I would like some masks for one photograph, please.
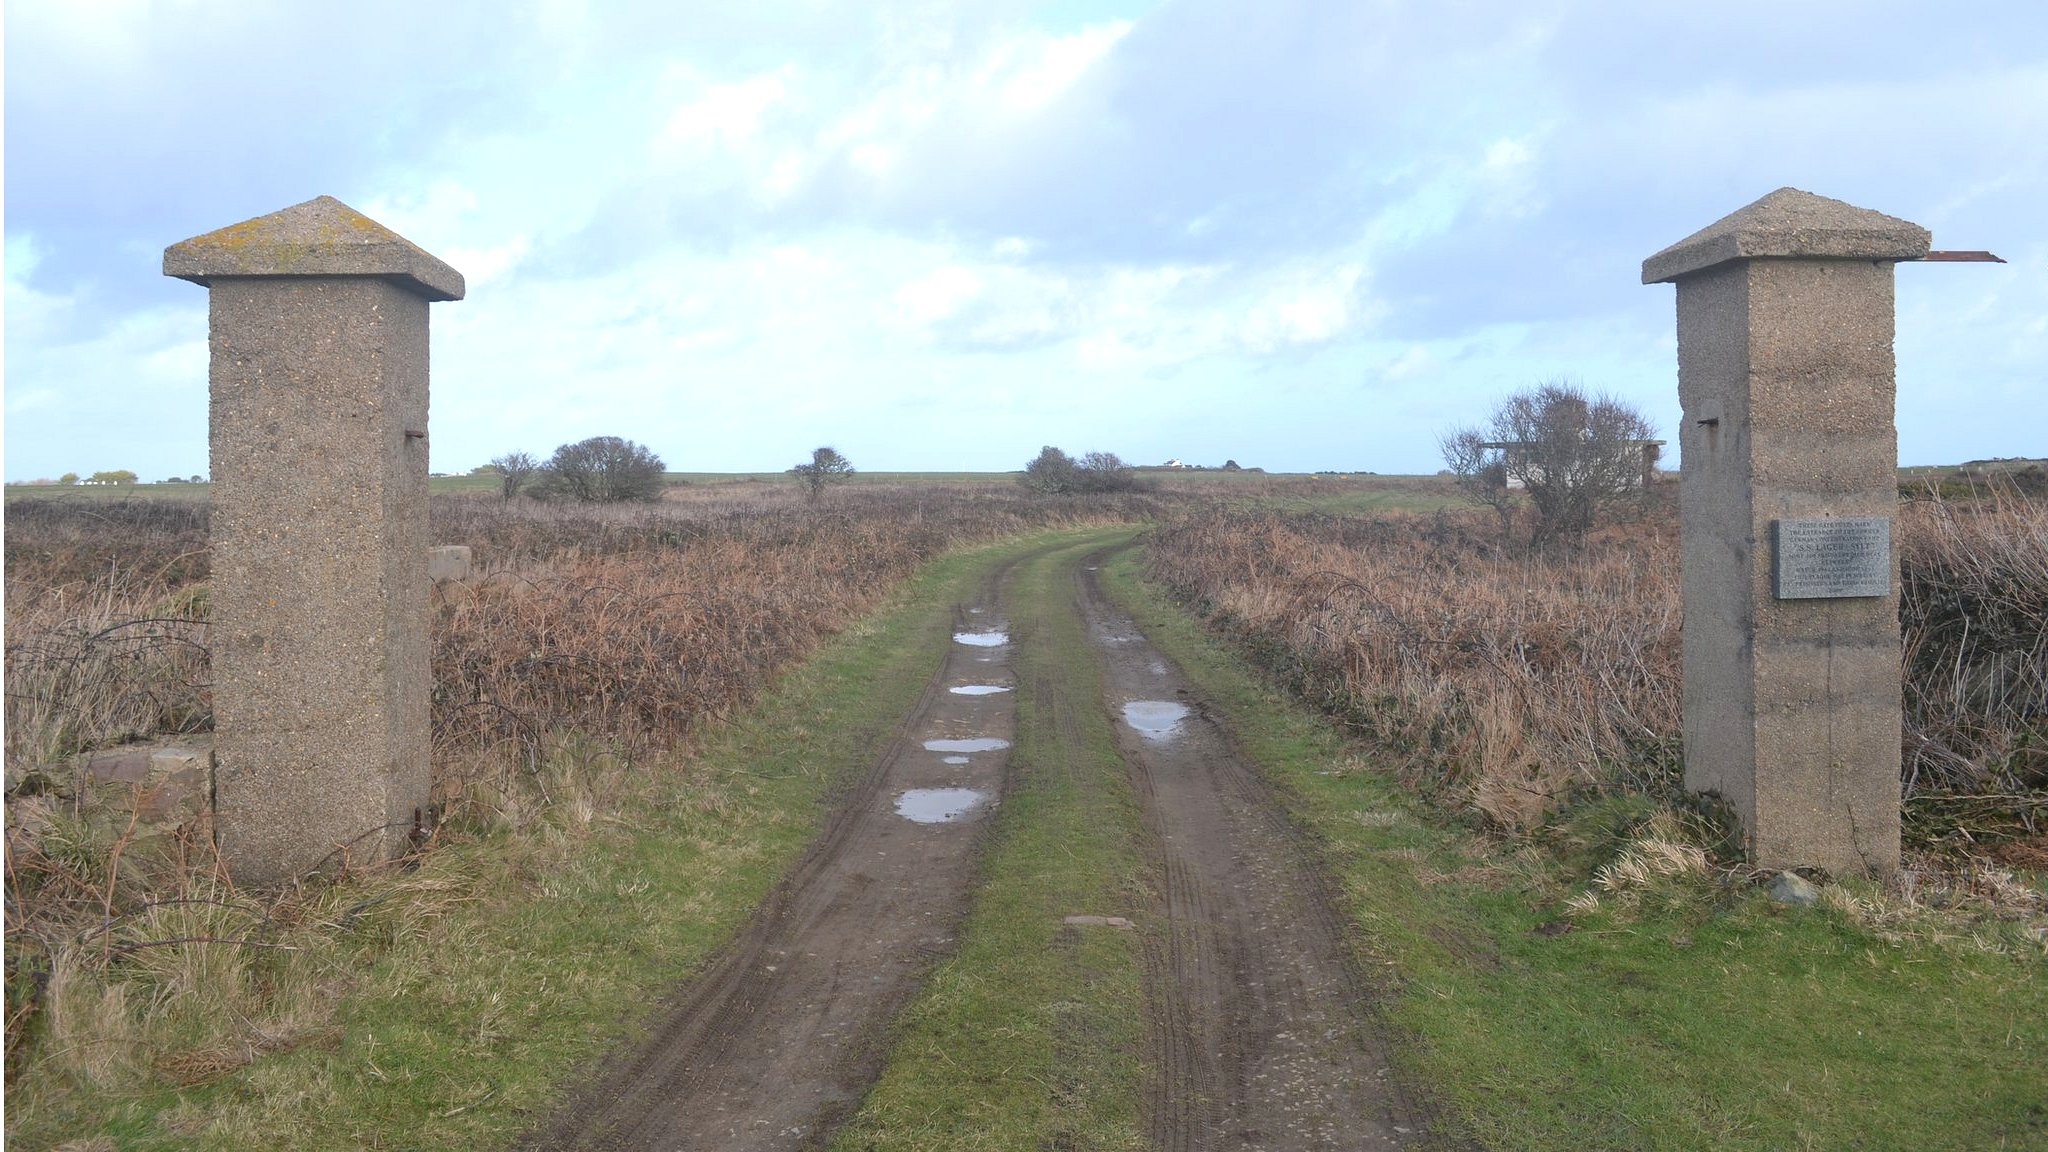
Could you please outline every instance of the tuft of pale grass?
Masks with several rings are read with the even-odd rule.
[[[2048,885],[1980,860],[1922,854],[1909,857],[1904,867],[1882,882],[1848,879],[1825,885],[1821,892],[1821,904],[1874,935],[1895,944],[1910,942],[1959,947],[1982,952],[2048,955]]]
[[[44,997],[45,1007],[40,1051],[42,1061],[59,1073],[100,1089],[127,1088],[136,1075],[143,1028],[131,1005],[127,983],[101,980],[90,957],[79,947],[62,947],[53,952]]]
[[[1565,901],[1567,911],[1576,915],[1587,915],[1607,904],[1622,908],[1631,907],[1648,894],[1679,886],[1692,885],[1712,879],[1716,873],[1707,850],[1688,838],[1684,829],[1667,813],[1659,813],[1609,861],[1596,869],[1588,887]]]

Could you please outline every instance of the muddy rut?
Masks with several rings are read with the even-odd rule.
[[[1002,793],[1014,723],[1007,637],[996,619],[993,578],[978,604],[956,611],[956,639],[944,664],[889,746],[840,804],[818,841],[713,966],[684,991],[639,1050],[610,1061],[549,1125],[524,1143],[533,1149],[791,1149],[820,1147],[858,1103],[881,1070],[888,1021],[912,998],[935,960],[950,952],[977,878],[978,836]]]
[[[1221,726],[1209,717],[1179,671],[1102,594],[1094,573],[1105,554],[1097,554],[1076,573],[1076,594],[1103,666],[1103,689],[1153,844],[1165,925],[1145,940],[1150,1048],[1147,1114],[1151,1137],[1170,1150],[1253,1149],[1284,1150],[1397,1148],[1421,1136],[1426,1120],[1391,1078],[1385,1045],[1371,1024],[1369,990],[1349,959],[1326,886],[1309,846]]]

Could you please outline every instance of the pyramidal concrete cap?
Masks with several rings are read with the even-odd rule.
[[[1651,256],[1642,265],[1643,284],[1670,282],[1730,261],[1761,258],[1908,260],[1926,256],[1931,244],[1930,231],[1908,221],[1790,187],[1781,188]]]
[[[320,197],[179,242],[164,250],[163,274],[204,285],[220,277],[369,276],[387,278],[430,301],[452,301],[464,298],[466,281],[458,271],[401,236],[331,196]]]

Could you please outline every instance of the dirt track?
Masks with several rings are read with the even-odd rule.
[[[819,840],[719,960],[682,995],[639,1050],[611,1062],[527,1147],[551,1149],[786,1149],[818,1147],[859,1103],[882,1066],[887,1023],[917,990],[933,961],[950,951],[976,881],[977,835],[1001,794],[1014,722],[1013,693],[957,694],[953,686],[1009,685],[1008,647],[957,643],[890,745],[840,805]],[[989,801],[945,822],[921,823],[897,815],[898,798],[909,789],[976,789]],[[956,629],[970,634],[996,627],[991,584],[982,602],[956,613]],[[973,739],[1004,741],[1003,748],[985,751],[927,750],[925,743]]]
[[[815,845],[710,969],[680,993],[639,1050],[615,1058],[525,1146],[549,1149],[789,1149],[822,1147],[857,1106],[885,1064],[888,1026],[953,942],[978,882],[979,842],[1007,780],[1008,749],[972,750],[927,741],[1012,739],[1014,693],[959,694],[955,686],[1011,686],[1010,645],[957,642],[890,746],[843,799]],[[1365,991],[1351,966],[1311,855],[1263,783],[1169,662],[1101,594],[1093,574],[1100,555],[1075,566],[1070,606],[1086,621],[1103,670],[1103,693],[1154,849],[1159,904],[1142,921],[1149,1028],[1147,1116],[1152,1141],[1165,1150],[1397,1148],[1424,1124],[1389,1080]],[[906,789],[975,789],[990,801],[941,823],[916,823],[898,813]],[[961,633],[999,629],[998,571],[977,603],[955,613]]]
[[[1152,1138],[1165,1150],[1398,1148],[1424,1124],[1389,1077],[1384,1046],[1372,1029],[1369,997],[1348,960],[1324,884],[1300,833],[1285,817],[1270,791],[1166,658],[1102,595],[1095,576],[1098,555],[1077,572],[1076,590],[1104,667],[1104,692],[1155,849],[1166,929],[1145,940],[1151,1045],[1147,1111]]]

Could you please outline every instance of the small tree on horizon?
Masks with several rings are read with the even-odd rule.
[[[1115,453],[1095,451],[1087,453],[1079,464],[1080,490],[1088,492],[1114,492],[1131,490],[1137,487],[1135,474]]]
[[[542,498],[564,497],[591,503],[658,500],[664,481],[664,462],[647,447],[615,436],[601,436],[558,447],[550,460],[534,469],[533,494]]]
[[[1027,489],[1044,494],[1060,494],[1077,490],[1078,464],[1061,449],[1049,445],[1043,447],[1040,454],[1027,464],[1020,481]]]
[[[1046,494],[1099,493],[1131,491],[1142,487],[1135,474],[1116,454],[1107,452],[1089,452],[1078,461],[1057,447],[1047,446],[1026,467],[1019,481],[1030,490]]]
[[[137,483],[138,475],[130,469],[96,471],[90,478],[94,482],[121,485],[132,485]]]
[[[495,471],[501,482],[501,498],[509,500],[515,497],[541,466],[539,461],[529,453],[521,451],[499,456],[477,470],[478,472]]]
[[[1504,537],[1511,531],[1519,488],[1534,511],[1531,545],[1580,541],[1604,510],[1637,491],[1642,483],[1652,426],[1642,413],[1621,400],[1607,395],[1589,396],[1578,383],[1556,379],[1515,394],[1497,405],[1486,426],[1454,429],[1439,438],[1445,461],[1468,500],[1492,508],[1500,518]]]
[[[814,501],[820,498],[828,485],[841,481],[854,474],[855,470],[849,459],[830,446],[822,446],[813,450],[811,461],[795,465],[787,471],[806,485],[809,499]]]
[[[64,486],[69,486],[78,484],[80,480],[79,474],[75,472],[68,472],[63,474],[56,480],[56,484]]]

